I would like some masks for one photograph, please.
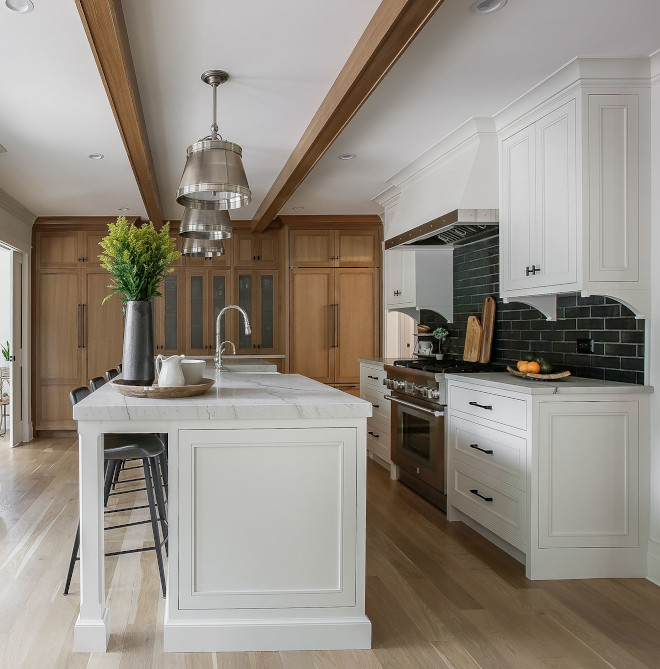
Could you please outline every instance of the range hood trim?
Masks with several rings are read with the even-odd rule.
[[[458,209],[423,224],[389,239],[384,242],[385,250],[404,245],[413,245],[424,240],[429,240],[428,245],[433,245],[431,239],[445,232],[456,230],[462,226],[469,228],[460,240],[450,243],[438,239],[435,245],[448,247],[466,244],[471,241],[477,241],[483,238],[497,234],[499,227],[499,209]],[[473,231],[474,226],[478,226],[481,230]]]

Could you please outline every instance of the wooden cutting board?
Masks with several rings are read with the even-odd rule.
[[[465,344],[464,349],[464,361],[479,362],[481,351],[482,331],[482,327],[479,319],[475,316],[469,316],[468,318]]]
[[[479,362],[486,363],[490,362],[491,355],[496,308],[496,303],[494,297],[486,297],[483,306],[481,324],[483,329]]]

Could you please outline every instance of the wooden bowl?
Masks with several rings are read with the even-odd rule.
[[[560,372],[548,374],[544,374],[527,372],[522,372],[507,365],[507,371],[515,376],[526,378],[530,378],[538,380],[556,380],[568,377],[572,374],[568,370]]]
[[[125,385],[121,379],[110,381],[110,385],[121,394],[126,396],[140,398],[166,399],[175,398],[183,398],[201,395],[210,389],[215,383],[214,379],[203,378],[201,383],[183,386],[171,386],[159,387],[158,385],[150,386]]]

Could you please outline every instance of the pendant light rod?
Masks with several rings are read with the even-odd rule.
[[[229,78],[228,72],[221,70],[207,70],[201,75],[201,79],[207,84],[212,86],[213,92],[213,122],[211,128],[211,140],[217,140],[219,136],[218,134],[217,113],[217,86],[226,82]]]

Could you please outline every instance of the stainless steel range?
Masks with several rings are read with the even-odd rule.
[[[387,376],[383,383],[393,392],[387,397],[392,403],[391,422],[391,459],[399,468],[398,479],[446,512],[446,494],[444,413],[446,401],[446,389],[445,374],[496,371],[502,371],[497,366],[451,360],[443,361],[422,359],[395,361],[393,365],[384,365]]]

